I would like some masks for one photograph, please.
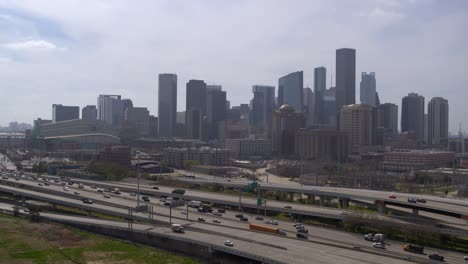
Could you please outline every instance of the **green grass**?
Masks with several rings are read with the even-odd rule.
[[[59,225],[44,223],[32,223],[27,220],[4,215],[0,214],[0,264],[29,263],[41,264],[54,263],[107,263],[111,264],[124,263],[144,264],[149,263],[194,264],[199,262],[188,257],[176,255],[170,252],[117,240],[67,227]]]
[[[50,209],[50,211],[58,212],[60,213],[64,213],[87,216],[87,212],[84,210],[77,208],[69,207],[60,205],[56,205],[55,209]],[[116,216],[106,214],[98,212],[91,212],[90,216],[92,216],[103,219],[108,220],[112,220],[119,221],[123,220],[123,218]]]

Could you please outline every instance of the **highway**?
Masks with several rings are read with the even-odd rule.
[[[294,238],[295,233],[291,223],[279,221],[278,227],[286,231],[288,236],[270,235],[260,233],[252,232],[247,229],[247,224],[235,218],[236,212],[228,212],[221,217],[204,214],[195,212],[194,209],[189,209],[189,221],[182,220],[187,216],[180,214],[180,210],[173,209],[173,216],[180,218],[172,221],[183,224],[190,224],[189,229],[197,231],[203,230],[203,233],[213,233],[232,240],[249,238],[262,243],[275,241],[274,245],[282,245],[297,244],[298,247],[303,247],[306,242]],[[19,190],[16,188],[8,186],[0,186],[0,188],[8,188],[12,191],[20,192],[33,193],[37,196],[48,197],[57,203],[58,199],[62,204],[70,204],[76,207],[81,207],[90,208],[108,213],[121,215],[126,215],[127,210],[122,207],[130,208],[135,206],[136,202],[134,197],[124,193],[120,195],[113,195],[112,198],[104,198],[102,194],[98,193],[93,189],[88,186],[79,190],[81,196],[75,197],[71,192],[79,189],[78,188],[71,186],[71,190],[66,193],[61,185],[50,184],[52,186],[37,186],[38,182],[29,181],[21,179],[20,182],[25,183],[25,187],[30,188],[36,187],[42,189],[42,191],[52,193],[62,193],[62,196],[48,194],[27,190]],[[309,227],[311,235],[308,242],[312,244],[318,243],[322,246],[330,246],[330,244],[337,246],[344,247],[348,250],[355,251],[354,246],[358,246],[362,249],[368,250],[372,252],[381,251],[371,247],[371,243],[364,240],[361,236],[344,232],[314,227]],[[387,247],[386,252],[399,256],[414,257],[419,256],[411,253],[403,252],[401,248],[401,243],[393,242],[389,242],[391,245]],[[169,222],[168,216],[170,210],[166,207],[160,206],[158,201],[151,201],[155,209],[158,214],[166,215],[166,217],[158,215],[154,219],[165,222]],[[462,256],[456,253],[438,251],[445,256],[450,263],[456,263]],[[83,197],[88,197],[94,199],[95,203],[91,205],[83,204],[79,199]],[[198,216],[202,216],[206,219],[207,223],[194,222]],[[222,220],[221,224],[214,224],[210,222],[215,218]],[[143,214],[136,214],[141,220],[147,219],[147,215]],[[252,216],[248,216],[251,222],[257,222]],[[13,178],[12,183],[18,183]],[[323,263],[329,263],[325,259]],[[301,250],[308,252],[305,248]],[[348,261],[342,263],[352,263]],[[430,252],[431,248],[426,250]]]

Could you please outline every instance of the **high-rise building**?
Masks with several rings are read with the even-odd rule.
[[[322,108],[322,124],[318,124],[322,127],[332,127],[336,128],[337,124],[336,100],[336,98],[335,93],[336,91],[335,87],[331,87],[331,88],[326,90],[324,97],[323,95]]]
[[[82,108],[82,119],[87,120],[97,120],[97,109],[95,105],[88,105]]]
[[[52,107],[52,122],[58,122],[70,120],[79,119],[79,110],[80,110],[78,106],[64,106],[60,104],[53,104]]]
[[[206,114],[207,106],[207,92],[206,83],[201,80],[190,80],[186,86],[186,120],[185,124],[187,132],[186,133],[186,137],[194,139],[200,139],[204,138],[206,129],[205,125],[207,120]]]
[[[213,89],[212,85],[207,92],[207,115],[208,133],[208,137],[210,140],[215,139],[219,139],[219,123],[226,119],[226,92],[221,90],[221,86],[215,86],[220,88]]]
[[[303,113],[303,74],[302,70],[297,72],[294,72],[280,78],[278,82],[278,104],[281,106],[287,103],[291,107],[293,107],[294,111],[298,113]]]
[[[351,153],[354,147],[365,146],[369,146],[373,144],[374,131],[373,126],[373,118],[374,114],[373,112],[374,108],[372,106],[364,104],[356,104],[354,105],[342,106],[340,110],[340,131],[348,133],[350,149]]]
[[[164,74],[159,74],[158,93],[158,132],[159,136],[164,137],[171,137],[175,136],[177,105],[177,74],[172,74],[166,73]]]
[[[384,133],[385,137],[389,138],[393,138],[398,136],[398,107],[396,104],[388,103],[384,103],[379,106],[380,122],[379,126],[384,128]]]
[[[99,95],[97,102],[98,112],[98,120],[102,120],[111,125],[116,126],[121,126],[124,119],[124,112],[123,103],[120,95]]]
[[[356,71],[356,50],[348,48],[344,48],[336,50],[336,102],[337,112],[339,112],[340,107],[355,104],[355,93]]]
[[[360,98],[361,104],[367,104],[376,107],[377,105],[376,99],[377,101],[376,84],[375,73],[373,72],[368,73],[364,72],[362,72],[360,86]]]
[[[266,135],[267,130],[271,115],[274,109],[275,88],[274,86],[254,85],[252,88],[253,96],[250,115],[250,123],[257,135]]]
[[[415,139],[418,144],[422,144],[424,140],[424,116],[425,110],[424,97],[419,95],[416,93],[410,93],[402,99],[401,125],[401,132],[406,133],[415,134]]]
[[[269,129],[270,135],[270,139],[272,140],[273,152],[274,154],[284,156],[289,156],[294,155],[295,151],[295,136],[297,132],[300,128],[304,128],[305,122],[304,113],[296,113],[292,107],[286,104],[277,109],[272,113],[272,117],[271,128]]]
[[[447,100],[441,97],[433,97],[428,104],[428,143],[429,145],[446,147],[448,144],[448,140],[449,136],[448,132],[449,130],[448,126],[449,122],[449,105]]]
[[[306,119],[306,127],[310,127],[314,125],[314,113],[315,107],[314,109],[315,103],[315,96],[311,88],[306,87],[303,92],[304,98],[304,103],[303,101],[305,111]]]
[[[317,124],[325,124],[327,123],[326,118],[324,112],[324,99],[326,91],[326,68],[324,67],[319,67],[314,69],[314,93],[315,97],[314,110],[314,117],[315,115],[314,122]]]
[[[150,115],[149,118],[149,135],[147,135],[151,138],[157,138],[158,136],[158,117],[156,117],[152,115]]]
[[[148,136],[149,134],[149,117],[150,117],[148,109],[144,107],[130,107],[125,110],[125,120],[131,124],[136,130],[136,135],[139,137]]]

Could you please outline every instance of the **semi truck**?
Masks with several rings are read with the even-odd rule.
[[[255,224],[249,224],[249,229],[252,230],[260,231],[265,232],[278,234],[279,229],[277,228],[266,226]]]
[[[424,253],[424,247],[422,246],[420,246],[412,244],[405,244],[403,247],[404,251],[407,251],[420,254]]]
[[[201,206],[202,206],[202,202],[200,201],[191,201],[187,203],[189,204],[188,205],[189,207],[198,208]]]

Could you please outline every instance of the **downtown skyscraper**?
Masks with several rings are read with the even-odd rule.
[[[251,108],[249,121],[256,134],[262,136],[266,136],[269,122],[271,115],[274,110],[275,100],[275,86],[257,85],[252,86],[253,98],[251,104]]]
[[[361,75],[360,90],[360,98],[361,104],[366,104],[370,105],[374,107],[377,107],[377,103],[376,82],[375,73],[373,72],[368,73],[364,72],[363,71]]]
[[[97,102],[98,114],[98,120],[102,120],[111,125],[120,127],[124,119],[124,108],[122,100],[120,95],[99,95]]]
[[[416,93],[410,93],[402,99],[401,125],[401,133],[414,133],[414,138],[418,144],[422,144],[424,140],[424,128],[425,124],[424,120],[425,106],[424,102],[425,98],[421,96]]]
[[[428,104],[428,144],[434,146],[441,146],[445,147],[448,143],[449,131],[449,105],[447,100],[441,97],[433,97]]]
[[[198,139],[204,139],[206,136],[206,127],[207,119],[206,115],[207,105],[207,87],[206,83],[202,80],[190,80],[186,85],[186,109],[185,118],[186,134],[187,138]]]
[[[158,133],[160,137],[171,137],[175,136],[176,120],[177,108],[177,75],[175,74],[163,73],[165,74],[159,74],[158,87]]]
[[[325,104],[324,99],[326,92],[326,67],[318,67],[314,69],[314,94],[315,98],[314,109],[314,123],[320,125],[326,124],[327,120],[325,112]]]
[[[355,98],[356,67],[356,50],[348,48],[344,48],[336,50],[336,108],[338,113],[341,106],[351,105],[356,103]]]
[[[296,113],[303,113],[303,74],[302,70],[297,72],[294,72],[282,77],[278,81],[278,105],[279,107],[285,104],[287,104],[293,108]]]

